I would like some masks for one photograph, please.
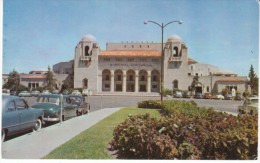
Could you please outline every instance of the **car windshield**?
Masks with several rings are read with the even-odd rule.
[[[57,97],[39,97],[37,100],[38,103],[50,103],[58,105],[60,104],[60,99]]]

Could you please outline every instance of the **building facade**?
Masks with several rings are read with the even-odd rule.
[[[107,43],[106,46],[106,50],[100,50],[97,40],[92,35],[86,35],[80,40],[75,49],[74,66],[74,88],[89,88],[94,94],[105,93],[117,94],[118,93],[157,93],[160,91],[161,77],[161,43],[137,42]],[[207,64],[201,64],[189,58],[188,57],[188,49],[186,45],[180,37],[175,35],[169,37],[167,41],[164,45],[164,88],[172,90],[189,90],[194,77],[195,76],[199,76],[199,81],[196,85],[196,91],[201,93],[210,92],[214,92],[219,93],[225,88],[231,89],[234,88],[242,92],[247,91],[247,77],[237,76],[237,74],[227,71],[220,70],[218,67]]]

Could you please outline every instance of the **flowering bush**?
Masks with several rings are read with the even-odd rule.
[[[126,120],[114,129],[114,137],[110,143],[113,149],[118,150],[118,156],[122,158],[143,159],[217,159],[253,159],[257,157],[258,135],[258,125],[258,116],[248,116],[238,117],[224,113],[216,112],[211,109],[201,108],[194,105],[188,102],[165,101],[163,105],[163,109],[167,116],[159,120],[152,118],[148,115],[129,116]]]

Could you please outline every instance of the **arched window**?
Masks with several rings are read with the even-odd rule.
[[[174,47],[173,50],[173,56],[176,57],[178,56],[178,47]]]
[[[174,89],[178,89],[178,80],[174,80],[173,83],[173,87]]]
[[[89,46],[85,46],[85,56],[90,56],[89,51],[88,53],[89,49]]]
[[[83,88],[88,88],[88,79],[84,78],[86,79],[83,79],[82,84]]]

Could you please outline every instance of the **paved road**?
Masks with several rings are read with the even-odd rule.
[[[103,108],[122,107],[133,106],[137,106],[137,103],[141,101],[150,99],[153,100],[160,100],[160,97],[149,97],[123,96],[90,96],[89,98],[89,102],[91,106],[91,111],[99,110],[99,109]],[[212,107],[216,110],[224,111],[228,112],[237,113],[237,107],[243,103],[242,101],[222,100],[218,100],[198,99],[188,99],[182,98],[178,99],[169,97],[164,97],[165,100],[169,99],[182,100],[192,100],[194,101],[200,106],[208,107]],[[29,105],[31,105],[36,102],[36,98],[32,97],[28,98],[25,99],[28,101]]]
[[[9,159],[39,159],[45,156],[57,147],[61,145],[80,133],[85,130],[97,123],[99,121],[113,113],[119,110],[121,108],[108,108],[100,110],[89,113],[89,114],[73,118],[67,121],[64,121],[61,125],[60,123],[44,128],[38,132],[33,132],[19,137],[2,143],[2,157]]]

